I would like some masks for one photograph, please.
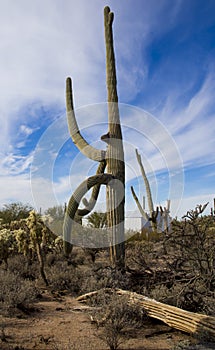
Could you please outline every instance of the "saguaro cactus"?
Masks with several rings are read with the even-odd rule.
[[[136,157],[140,167],[142,176],[145,184],[146,191],[148,203],[149,211],[149,215],[147,214],[141,206],[133,188],[132,186],[131,188],[132,194],[137,204],[139,210],[144,219],[149,220],[151,223],[151,227],[154,232],[156,229],[156,221],[158,214],[158,209],[157,207],[155,212],[154,209],[154,207],[152,197],[150,186],[142,163],[141,157],[136,148],[135,153],[136,151]]]
[[[106,140],[108,146],[106,155],[107,171],[111,174],[119,181],[114,188],[107,186],[107,207],[108,211],[107,213],[108,225],[111,229],[111,254],[113,262],[121,264],[124,259],[124,202],[125,172],[124,157],[121,128],[120,123],[118,104],[117,85],[114,53],[112,28],[113,18],[113,14],[107,6],[104,10],[105,36],[106,48],[106,79],[108,98],[108,122],[109,127],[108,134],[103,136],[102,139]],[[120,197],[122,198],[121,202],[117,203]]]
[[[116,74],[112,26],[114,16],[109,7],[105,7],[104,12],[105,41],[106,45],[106,77],[108,100],[108,133],[100,138],[107,143],[107,151],[99,150],[89,145],[80,132],[75,117],[73,104],[71,79],[67,78],[66,100],[67,116],[70,133],[72,139],[81,152],[89,158],[94,160],[100,162],[96,175],[89,178],[82,183],[73,194],[68,204],[64,222],[64,243],[66,255],[72,250],[71,238],[71,233],[74,221],[90,212],[93,208],[96,202],[101,184],[106,185],[107,189],[106,193],[107,205],[107,218],[110,235],[109,239],[110,243],[110,251],[111,261],[113,265],[121,268],[124,266],[124,209],[125,175],[124,156],[122,140],[122,135],[120,123],[118,103]],[[77,209],[82,198],[90,188],[94,188],[89,203],[85,198],[83,201],[85,209]],[[104,172],[107,165],[107,173]]]
[[[162,206],[159,207],[157,206],[155,211],[154,208],[151,191],[149,182],[144,169],[140,155],[136,149],[135,151],[137,160],[140,167],[146,190],[147,198],[148,202],[149,214],[144,210],[146,209],[142,207],[134,190],[133,186],[131,186],[131,190],[133,197],[142,216],[146,222],[148,221],[150,222],[152,231],[161,230],[165,232],[169,231],[170,217],[169,215],[170,211],[170,200],[167,200],[167,206],[163,208]]]

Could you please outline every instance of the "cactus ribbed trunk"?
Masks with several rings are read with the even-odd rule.
[[[112,31],[113,15],[110,11],[109,7],[105,7],[104,12],[105,39],[106,47],[106,70],[108,101],[108,133],[100,138],[108,144],[106,151],[96,149],[87,143],[81,134],[77,124],[74,111],[72,91],[72,83],[71,78],[67,78],[66,91],[66,104],[68,124],[71,137],[74,143],[85,156],[96,161],[100,162],[96,175],[87,179],[77,189],[72,196],[67,207],[64,220],[64,249],[67,256],[71,253],[72,247],[72,231],[77,215],[82,217],[92,211],[96,202],[99,193],[100,185],[104,184],[107,188],[107,217],[110,236],[110,249],[111,261],[114,267],[124,269],[124,259],[125,255],[124,240],[124,231],[125,173],[124,156],[118,104],[116,73],[113,43],[113,35]],[[85,207],[84,209],[78,209],[79,204],[81,199],[86,192],[92,188],[94,187],[91,198],[89,202],[85,199],[83,200]],[[104,172],[107,166],[107,173]]]
[[[113,21],[113,14],[108,7],[105,7],[104,12],[105,37],[106,51],[106,78],[108,101],[108,134],[102,138],[106,141],[108,145],[106,153],[107,172],[113,175],[116,180],[116,186],[107,186],[107,214],[108,226],[110,229],[110,248],[112,264],[117,267],[122,268],[124,267],[124,204],[125,171],[123,146],[118,104],[117,85],[113,39],[112,25]]]

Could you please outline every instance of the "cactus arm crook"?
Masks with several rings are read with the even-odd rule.
[[[78,209],[78,216],[82,216],[81,217],[89,214],[93,209],[95,205],[98,198],[99,193],[101,185],[100,183],[93,185],[92,193],[89,201],[85,198],[83,198],[82,202],[85,206],[85,208],[83,209]],[[96,175],[105,173],[104,172],[106,167],[106,161],[101,161],[97,169]]]
[[[107,173],[103,174],[100,174],[92,176],[83,181],[74,192],[71,197],[68,204],[66,212],[64,218],[63,231],[64,245],[64,249],[66,256],[67,254],[68,256],[72,249],[72,243],[70,243],[72,239],[72,229],[75,218],[76,212],[78,211],[78,207],[82,198],[93,186],[98,185],[103,185],[101,184],[107,185],[110,181],[114,179],[114,177],[110,174],[105,174]]]
[[[68,77],[66,81],[66,104],[67,118],[70,135],[74,143],[77,147],[84,155],[93,160],[97,161],[101,161],[105,159],[105,154],[107,153],[103,150],[100,150],[93,147],[88,144],[81,134],[79,129],[77,123],[74,111],[73,101],[72,90],[72,82],[71,78]]]

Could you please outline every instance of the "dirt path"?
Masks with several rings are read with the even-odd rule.
[[[32,349],[39,350],[45,349],[50,350],[89,350],[93,349],[100,350],[107,350],[108,348],[103,341],[96,336],[97,331],[95,325],[91,324],[90,316],[84,311],[80,311],[80,304],[74,298],[67,296],[58,299],[49,293],[44,293],[42,300],[35,305],[38,310],[31,315],[24,318],[10,317],[12,318],[0,318],[1,326],[0,331],[4,329],[5,340],[1,334],[0,346],[0,350],[28,350]],[[164,325],[157,323],[150,323],[140,330],[136,338],[130,339],[123,344],[120,349],[170,350],[180,340],[187,339],[188,337],[179,332],[175,331]]]

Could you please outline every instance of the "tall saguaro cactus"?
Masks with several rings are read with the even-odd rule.
[[[108,145],[106,157],[107,167],[108,173],[112,174],[117,181],[115,188],[107,187],[107,204],[108,214],[107,212],[108,225],[111,229],[111,256],[114,263],[121,265],[124,258],[124,196],[125,192],[124,188],[125,184],[125,170],[122,137],[119,114],[117,88],[117,84],[115,62],[113,42],[112,24],[114,15],[107,6],[104,10],[105,38],[106,48],[106,79],[108,99],[108,124],[109,128],[106,140]],[[118,203],[120,197],[122,199],[120,203]],[[101,138],[105,140],[105,135]]]
[[[99,193],[100,185],[106,185],[107,220],[108,220],[111,262],[114,266],[124,268],[124,206],[125,184],[125,171],[123,147],[118,104],[117,86],[115,62],[112,27],[113,21],[113,14],[107,6],[104,10],[105,41],[106,45],[106,77],[108,100],[108,133],[100,138],[107,143],[107,147],[106,151],[96,149],[88,144],[81,134],[76,121],[73,104],[72,89],[71,79],[67,78],[66,91],[66,104],[68,124],[71,137],[74,143],[85,156],[100,163],[96,175],[89,178],[80,185],[73,194],[68,204],[64,222],[64,244],[66,254],[69,254],[72,248],[71,239],[71,233],[73,228],[73,224],[78,218],[91,212],[95,204]],[[86,199],[82,200],[86,208],[82,209],[77,209],[82,198],[90,188],[93,188],[89,203]],[[107,173],[104,172],[107,166]]]

